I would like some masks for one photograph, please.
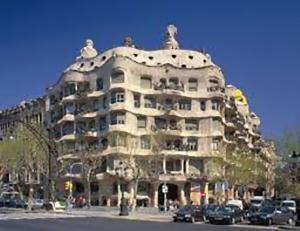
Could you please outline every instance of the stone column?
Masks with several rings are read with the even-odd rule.
[[[184,175],[184,159],[181,159],[181,174]]]
[[[209,184],[207,181],[204,186],[205,200],[205,204],[208,204],[209,192],[209,186],[208,188]]]
[[[158,190],[159,184],[155,183],[154,182],[153,187],[154,191],[152,200],[153,202],[153,207],[158,208]]]
[[[130,182],[129,187],[130,187],[129,200],[129,205],[134,205],[135,207],[136,202],[134,202],[134,185],[135,183],[134,182]]]
[[[189,174],[189,159],[186,159],[185,165],[186,173],[187,174]]]
[[[187,203],[184,190],[184,184],[182,184],[178,186],[180,191],[180,205],[183,206],[187,204]]]
[[[122,193],[121,192],[121,186],[120,181],[118,181],[117,186],[117,199],[118,197],[117,201],[117,205],[120,206],[122,194],[121,196]]]
[[[166,174],[166,157],[163,157],[163,173]]]

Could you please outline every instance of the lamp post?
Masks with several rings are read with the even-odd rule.
[[[128,216],[129,214],[127,205],[126,200],[124,196],[124,190],[122,186],[122,183],[121,179],[123,180],[125,177],[125,172],[127,168],[123,165],[123,162],[120,162],[118,166],[118,167],[115,168],[116,174],[118,177],[120,187],[121,191],[121,198],[120,209],[119,216]]]

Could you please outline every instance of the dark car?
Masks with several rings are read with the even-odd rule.
[[[200,206],[191,205],[187,205],[181,208],[174,214],[173,219],[174,222],[181,221],[188,222],[192,222],[199,221],[203,219],[203,215],[202,210]]]
[[[230,205],[220,205],[210,214],[209,218],[209,222],[212,224],[234,224],[238,222],[242,222],[244,218],[243,212],[239,207]]]
[[[266,225],[279,224],[286,224],[293,225],[294,223],[294,214],[286,208],[284,208],[284,207],[280,209],[273,206],[262,207],[257,213],[255,213],[250,217],[249,218],[250,223],[255,224],[262,224]]]
[[[8,207],[13,208],[24,208],[26,207],[26,203],[21,199],[17,198],[13,198],[9,200],[9,202]]]
[[[0,197],[0,207],[4,207],[5,205],[5,199],[2,197]]]
[[[203,205],[202,208],[203,217],[203,221],[209,221],[210,214],[219,206],[215,204],[206,204],[208,205]]]

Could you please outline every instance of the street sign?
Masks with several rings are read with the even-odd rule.
[[[162,185],[162,191],[164,194],[168,193],[168,186],[166,185]]]

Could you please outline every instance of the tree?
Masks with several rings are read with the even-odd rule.
[[[300,186],[299,188],[300,182],[300,126],[295,126],[294,128],[287,131],[282,136],[278,141],[278,148],[280,151],[281,160],[276,170],[276,187],[278,194],[282,196],[287,195],[295,197],[300,197]]]
[[[48,156],[46,144],[42,142],[27,129],[26,126],[21,125],[16,127],[9,139],[6,139],[0,142],[0,157],[2,161],[2,167],[6,169],[10,173],[16,176],[15,181],[20,189],[25,183],[29,185],[28,195],[28,209],[31,210],[34,191],[35,177],[42,174],[46,175],[47,173]],[[23,190],[18,190],[21,192]]]

